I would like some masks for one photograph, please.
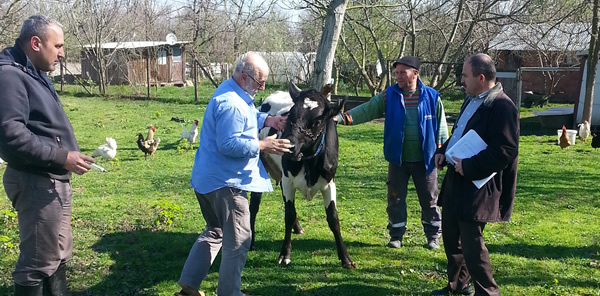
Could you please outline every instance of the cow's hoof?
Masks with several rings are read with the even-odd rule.
[[[343,268],[348,269],[357,269],[357,263],[356,263],[352,261],[346,263],[342,263]]]
[[[280,256],[278,259],[278,264],[281,265],[287,266],[291,263],[291,259],[289,258],[285,258],[284,256]]]
[[[304,234],[305,232],[302,227],[298,225],[298,226],[293,228],[293,233],[296,234]]]

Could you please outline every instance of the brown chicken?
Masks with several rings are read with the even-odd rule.
[[[559,139],[559,145],[561,148],[562,149],[567,148],[567,150],[569,146],[572,145],[567,134],[567,130],[565,126],[563,124],[562,129],[562,133]]]
[[[158,147],[160,142],[160,138],[158,138],[154,139],[154,137],[155,127],[151,125],[149,128],[148,134],[145,140],[143,136],[140,132],[137,136],[138,138],[136,142],[140,150],[145,153],[145,158],[146,160],[148,154],[150,154],[152,158],[154,153]]]

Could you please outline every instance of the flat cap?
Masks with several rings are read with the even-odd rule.
[[[420,62],[416,57],[412,56],[405,56],[398,60],[399,61],[394,62],[393,67],[395,68],[398,64],[402,64],[415,69],[418,70],[419,70],[420,66]]]

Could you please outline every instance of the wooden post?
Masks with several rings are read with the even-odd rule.
[[[194,92],[195,102],[198,102],[197,85],[197,70],[195,60],[195,58],[193,58],[192,69],[193,80],[194,86]]]
[[[146,51],[146,55],[147,77],[147,98],[149,101],[151,93],[150,78],[150,51],[149,47]]]
[[[516,76],[517,84],[517,92],[516,105],[518,112],[519,116],[520,114],[521,105],[522,95],[522,70],[523,69],[519,68],[517,70],[517,78]]]
[[[208,71],[196,60],[195,60],[198,65],[203,72],[209,79],[216,89],[218,86],[218,85],[212,78]]]

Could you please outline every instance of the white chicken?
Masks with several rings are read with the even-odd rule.
[[[587,120],[584,120],[584,122],[580,124],[578,124],[579,132],[578,130],[579,136],[584,142],[588,139],[587,138],[591,135],[590,125]]]
[[[4,164],[5,162],[1,157],[0,160],[0,165]]]
[[[100,145],[92,154],[91,157],[96,157],[101,156],[103,159],[110,160],[114,159],[116,157],[117,149],[117,145],[116,141],[112,138],[110,137],[106,137],[106,140],[107,144]]]
[[[183,139],[187,139],[187,140],[190,145],[194,143],[198,135],[198,120],[194,120],[194,122],[188,131],[185,126],[182,123],[182,133],[181,138]]]

